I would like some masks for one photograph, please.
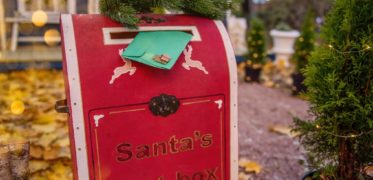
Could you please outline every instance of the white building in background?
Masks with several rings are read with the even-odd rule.
[[[246,36],[247,26],[246,19],[241,17],[236,17],[232,15],[228,15],[227,20],[227,27],[230,38],[236,55],[245,55],[247,52],[247,43]]]

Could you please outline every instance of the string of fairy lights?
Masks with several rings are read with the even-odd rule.
[[[336,134],[326,131],[324,131],[325,133],[336,137],[345,138],[355,138],[368,134],[373,133],[373,129],[367,132],[362,132],[358,134],[354,133],[352,133],[348,135],[342,135]],[[341,51],[335,48],[334,47],[333,45],[329,44],[328,43],[327,47],[333,50],[338,53],[342,54],[357,53],[365,51],[372,50],[371,46],[369,45],[363,45],[366,47],[360,50],[346,51]],[[319,125],[315,125],[316,129],[318,129],[323,128]]]
[[[366,47],[360,50],[345,51],[341,51],[335,48],[334,47],[333,45],[329,44],[328,43],[327,47],[341,54],[357,53],[369,50],[373,50],[372,49],[370,45],[363,45]]]
[[[367,132],[362,132],[358,134],[352,133],[349,135],[341,135],[335,134],[327,131],[323,131],[326,133],[333,136],[343,138],[355,138],[368,134],[373,133],[373,129]],[[322,127],[319,125],[314,126],[318,129],[319,129]]]

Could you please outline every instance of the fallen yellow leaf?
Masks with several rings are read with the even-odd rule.
[[[41,146],[37,146],[31,145],[30,148],[30,156],[33,158],[39,159],[42,158],[43,154],[43,148]]]
[[[21,132],[13,132],[13,133],[9,139],[9,141],[11,144],[20,143],[24,143],[29,141],[23,136],[21,136],[23,135],[19,133]]]
[[[57,136],[57,135],[51,133],[49,134],[44,134],[38,139],[33,143],[36,145],[43,146],[41,147],[45,148],[49,147],[52,142],[56,140]]]
[[[47,169],[49,167],[49,163],[44,161],[36,160],[31,160],[29,163],[29,165],[30,173],[34,173],[38,171]]]
[[[238,176],[238,180],[250,180],[251,178],[249,175],[242,172],[240,172]]]
[[[72,175],[70,167],[64,165],[64,164],[59,161],[60,162],[55,163],[52,167],[53,173],[50,179],[63,180],[68,180],[72,179]]]
[[[9,99],[16,100],[24,99],[26,95],[24,92],[18,89],[17,90],[11,91],[9,93]]]
[[[245,172],[250,173],[254,172],[256,174],[260,173],[262,169],[262,166],[256,162],[247,160],[245,159],[241,159],[239,162],[239,166],[244,168],[245,170]]]
[[[67,147],[62,147],[59,149],[58,156],[60,158],[66,158],[70,159],[71,157],[70,149],[69,146],[65,146]]]
[[[250,162],[246,164],[245,169],[246,172],[254,172],[256,174],[260,173],[262,168],[260,165],[255,162]]]
[[[59,148],[52,148],[45,150],[43,154],[44,161],[45,160],[54,160],[58,158]]]
[[[61,147],[65,147],[70,145],[69,137],[67,135],[66,137],[59,139],[55,142],[55,144]]]
[[[54,122],[55,118],[55,116],[54,115],[50,113],[51,114],[40,114],[35,118],[34,122],[40,124],[45,124]]]
[[[0,74],[0,82],[6,82],[6,81],[8,78],[9,77],[4,74]]]
[[[57,123],[53,123],[55,122],[43,125],[34,124],[30,127],[34,130],[38,132],[47,133],[51,133],[56,131],[57,127]]]
[[[274,132],[279,134],[286,135],[291,137],[295,137],[299,135],[298,133],[294,132],[292,132],[290,127],[288,126],[278,125],[275,125],[271,126],[268,128],[270,132]]]
[[[11,134],[7,132],[8,133],[1,133],[0,138],[0,144],[7,144],[8,143],[10,138],[11,138]]]

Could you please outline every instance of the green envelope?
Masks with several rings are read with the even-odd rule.
[[[122,57],[145,64],[151,66],[158,68],[165,69],[171,69],[182,52],[192,37],[192,35],[184,32],[178,31],[149,31],[145,32],[139,32],[134,39],[124,51],[122,54]],[[168,62],[160,62],[155,59],[161,56],[166,58]]]

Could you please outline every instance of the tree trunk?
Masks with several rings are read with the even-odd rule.
[[[342,137],[339,137],[338,142],[339,140],[339,160],[338,175],[340,179],[350,180],[354,180],[357,179],[357,175],[355,172],[356,169],[355,164],[356,160],[354,155],[353,148],[351,141],[351,139]]]

